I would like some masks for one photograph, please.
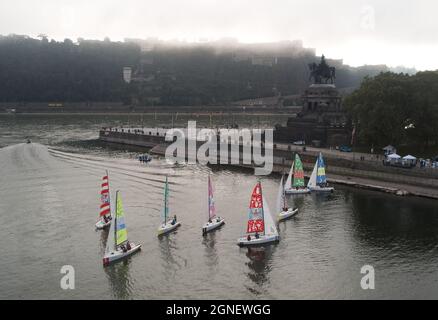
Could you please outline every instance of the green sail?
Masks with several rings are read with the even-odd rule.
[[[304,176],[303,165],[299,156],[296,154],[294,163],[295,163],[294,167],[293,178],[293,183],[292,185],[294,188],[299,187],[304,187]]]
[[[116,206],[116,246],[118,246],[122,244],[128,240],[127,230],[126,227],[125,220],[125,216],[122,204],[121,198],[118,193],[117,195]]]

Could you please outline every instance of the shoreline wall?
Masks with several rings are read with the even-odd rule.
[[[236,113],[253,113],[295,114],[302,109],[298,106],[257,106],[223,105],[213,106],[215,105],[193,106],[142,106],[124,105],[123,103],[111,102],[80,102],[74,103],[74,102],[58,104],[48,103],[26,103],[0,102],[0,113],[10,113],[13,108],[16,114],[33,114],[37,113],[60,114],[80,113],[115,114],[128,114],[132,113],[136,114],[149,113],[203,113],[207,114],[212,113],[227,113],[231,112]]]
[[[304,151],[302,147],[298,147],[290,144],[279,144],[274,142],[273,149],[274,166],[273,172],[282,173],[288,173],[294,152],[298,152],[303,162],[305,171],[308,175],[313,168],[315,160],[320,151],[323,153],[326,165],[329,181],[359,187],[388,192],[401,195],[410,194],[438,199],[438,170],[426,170],[418,168],[407,169],[385,166],[379,161],[352,160],[344,157],[347,155],[335,154],[327,149],[320,149],[310,148]],[[167,147],[170,143],[165,141],[165,134],[168,129],[162,128],[147,128],[142,132],[132,129],[102,129],[99,133],[99,140],[106,143],[112,143],[149,149],[154,154],[164,156]],[[239,163],[227,165],[249,168],[253,168],[254,164],[248,165],[242,163],[242,144],[239,144]],[[231,143],[218,142],[218,149],[225,148],[231,149]],[[197,148],[205,142],[197,141]],[[255,150],[264,154],[263,150]],[[336,179],[332,176],[339,177]]]

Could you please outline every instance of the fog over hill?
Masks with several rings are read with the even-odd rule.
[[[38,39],[20,35],[0,36],[0,102],[48,102],[107,101],[138,105],[212,105],[227,104],[237,100],[278,95],[299,94],[309,83],[308,63],[319,61],[320,57],[316,56],[314,48],[306,48],[300,40],[268,43],[241,43],[231,38],[214,41],[185,42],[181,41],[164,41],[154,38],[144,40],[128,38],[123,42],[114,42],[109,39],[103,41],[79,39],[75,42],[69,39],[62,41],[50,40],[42,34]],[[344,65],[342,60],[332,60],[326,57],[329,64],[337,68],[336,84],[340,88],[357,88],[365,76],[374,76],[380,72],[390,70],[384,65],[370,65],[359,67]],[[125,67],[125,80],[122,74]]]

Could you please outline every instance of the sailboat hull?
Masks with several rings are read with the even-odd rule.
[[[334,188],[332,187],[323,187],[316,186],[312,187],[309,187],[309,188],[311,192],[322,193],[329,193],[334,191]]]
[[[110,226],[111,222],[111,220],[107,220],[109,221],[105,223],[104,220],[99,220],[95,225],[96,229],[100,229],[98,230],[104,229]]]
[[[310,193],[310,189],[306,187],[307,188],[293,189],[295,188],[285,189],[285,193],[290,195],[299,194],[306,194]]]
[[[249,241],[247,237],[245,237],[239,238],[237,242],[240,247],[249,246],[257,246],[266,244],[279,242],[279,235],[262,235],[258,238],[254,237],[253,235]]]
[[[103,264],[104,266],[108,266],[110,264],[128,257],[141,249],[141,245],[139,244],[135,244],[131,242],[131,249],[125,252],[119,249],[111,252],[105,255],[103,259]]]
[[[298,208],[292,209],[291,208],[286,211],[279,213],[278,217],[278,221],[281,221],[289,218],[293,216],[298,213]]]
[[[218,222],[217,219],[215,219],[211,222],[212,223],[208,222],[203,226],[202,231],[203,235],[220,227],[223,225],[224,225],[225,221],[224,219],[220,219]]]
[[[181,222],[176,222],[176,223],[172,225],[171,222],[168,222],[164,225],[160,225],[157,232],[158,232],[158,236],[164,235],[169,233],[175,230],[180,226],[181,226]]]

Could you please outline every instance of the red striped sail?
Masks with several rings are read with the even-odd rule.
[[[109,176],[105,175],[102,180],[101,191],[101,196],[100,215],[101,217],[106,215],[110,215],[110,203],[109,186],[109,182],[108,177]]]
[[[262,193],[261,183],[259,181],[254,188],[251,197],[249,208],[249,212],[247,228],[247,233],[264,232],[263,206]]]

